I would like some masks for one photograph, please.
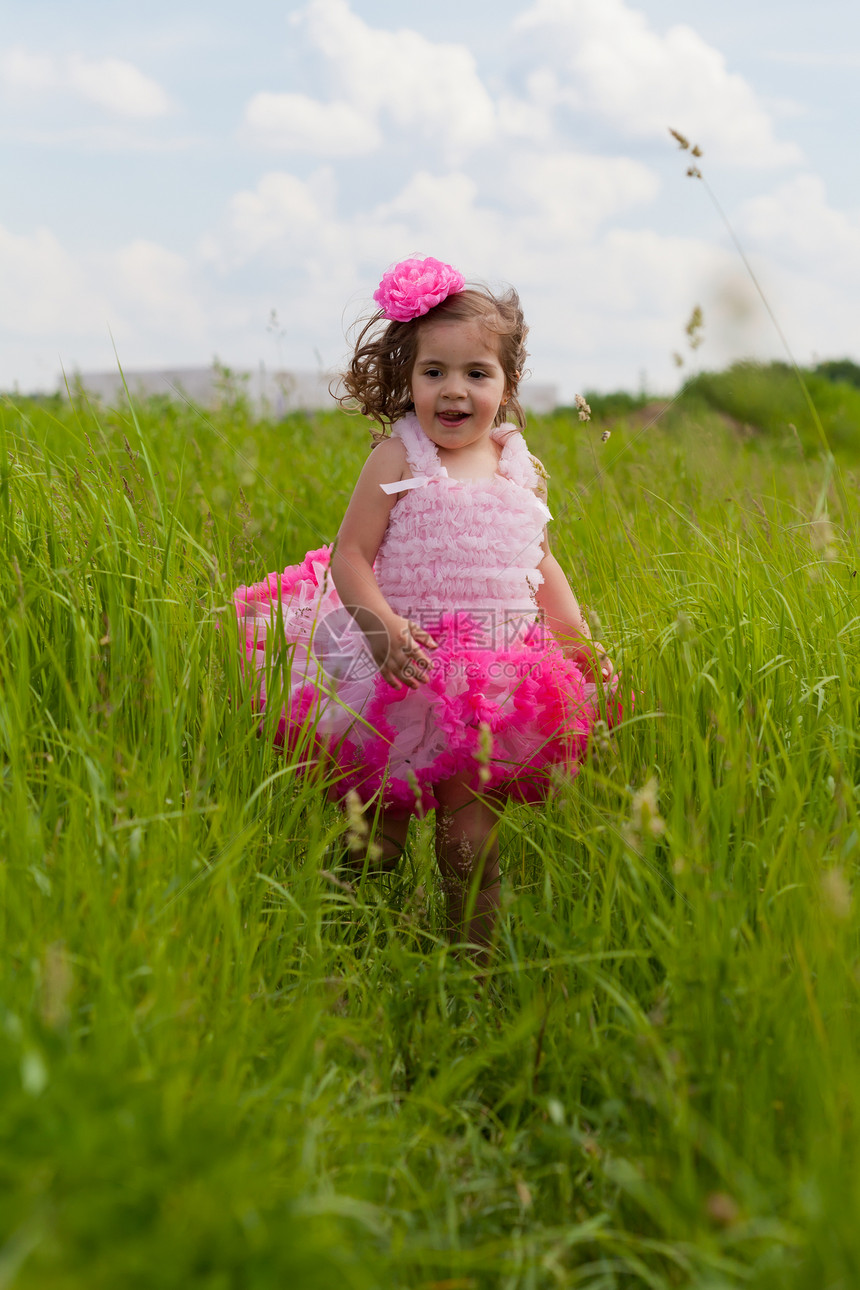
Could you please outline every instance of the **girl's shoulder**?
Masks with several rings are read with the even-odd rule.
[[[406,451],[405,444],[399,435],[389,433],[375,435],[370,449],[375,458],[378,454],[380,460],[392,461],[402,457],[405,461]]]
[[[388,434],[376,437],[371,445],[369,459],[375,462],[393,466],[405,464],[407,459],[406,447],[402,439],[397,435]]]
[[[378,478],[383,482],[393,482],[411,477],[412,472],[409,465],[406,447],[402,439],[396,435],[386,435],[375,438],[362,473],[371,475],[374,479]]]

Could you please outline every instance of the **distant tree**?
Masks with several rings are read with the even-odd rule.
[[[814,370],[816,374],[824,377],[833,382],[842,382],[860,389],[860,365],[847,358],[837,360],[828,360],[817,365]]]

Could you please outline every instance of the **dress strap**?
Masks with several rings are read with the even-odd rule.
[[[552,520],[552,515],[545,503],[536,494],[543,492],[541,475],[535,467],[534,460],[529,452],[522,432],[516,429],[509,429],[503,424],[492,433],[495,439],[503,445],[499,463],[499,472],[518,485],[534,494],[534,503],[546,520]]]
[[[410,412],[392,427],[391,435],[401,439],[406,450],[407,461],[414,475],[429,477],[448,473],[441,465],[436,446],[424,433],[415,415]]]
[[[523,434],[519,430],[507,427],[504,423],[493,431],[493,437],[503,446],[499,464],[500,472],[515,483],[532,491],[539,486],[540,478],[529,453]]]

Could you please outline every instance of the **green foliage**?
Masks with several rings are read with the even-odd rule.
[[[682,396],[688,405],[697,401],[730,418],[740,426],[764,432],[779,440],[793,437],[806,448],[818,451],[822,446],[802,387],[795,372],[788,364],[777,362],[766,364],[740,362],[721,372],[699,374],[686,383]],[[860,451],[860,390],[843,378],[837,380],[820,369],[804,372],[802,376],[822,423],[831,447]]]
[[[830,360],[817,364],[814,370],[815,374],[822,376],[833,382],[848,384],[856,388],[860,388],[860,365],[847,358],[839,360]]]
[[[783,441],[739,436],[701,409],[647,429],[621,421],[604,444],[600,425],[560,414],[533,423],[529,445],[549,468],[555,551],[613,650],[636,702],[615,735],[601,731],[577,780],[558,779],[545,809],[510,808],[502,821],[504,904],[498,951],[485,983],[444,943],[429,821],[415,825],[403,871],[382,883],[334,873],[345,824],[323,798],[323,775],[298,773],[306,748],[281,758],[271,749],[272,714],[260,724],[240,675],[230,590],[333,538],[369,439],[361,422],[339,414],[254,424],[240,391],[215,414],[169,404],[127,410],[7,403],[0,414],[0,1282],[20,1290],[345,1288],[762,1287],[802,1290],[856,1282],[860,1087],[858,854],[858,565],[856,516],[840,513],[830,463]]]

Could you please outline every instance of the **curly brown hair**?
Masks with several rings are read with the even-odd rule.
[[[499,296],[482,287],[470,287],[448,297],[422,317],[404,322],[387,320],[380,310],[360,327],[353,356],[341,379],[345,394],[338,396],[338,402],[361,413],[381,426],[383,431],[413,409],[410,381],[418,347],[421,325],[433,321],[478,321],[499,339],[499,356],[506,383],[507,403],[499,408],[493,424],[497,426],[510,419],[521,428],[525,427],[526,418],[518,398],[518,387],[528,357],[524,342],[528,333],[517,292],[511,289]]]

